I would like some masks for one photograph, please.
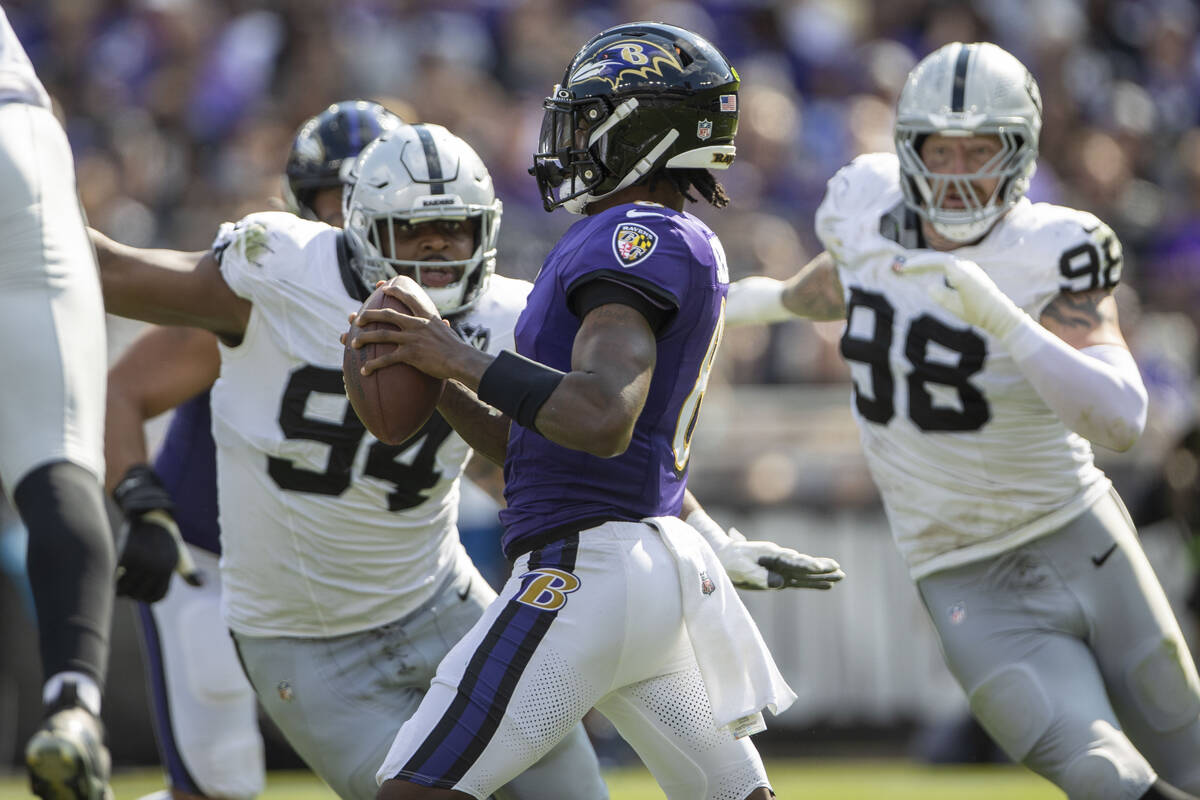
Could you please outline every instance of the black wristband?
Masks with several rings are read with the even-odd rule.
[[[531,430],[535,430],[534,422],[538,412],[565,376],[564,373],[529,359],[509,350],[502,350],[481,376],[477,394],[481,400],[505,413],[517,423]]]
[[[173,511],[174,503],[155,471],[148,464],[136,464],[127,471],[113,491],[114,500],[127,517],[153,510]]]

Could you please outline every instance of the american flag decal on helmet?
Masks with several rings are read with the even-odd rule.
[[[719,110],[723,112],[737,112],[737,95],[731,94],[719,95]]]

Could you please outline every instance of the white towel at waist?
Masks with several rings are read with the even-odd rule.
[[[643,520],[657,529],[675,559],[679,576],[684,620],[711,703],[717,726],[731,728],[737,737],[758,732],[766,728],[760,712],[765,708],[776,714],[786,710],[797,697],[785,681],[765,644],[755,622],[745,607],[712,549],[694,529],[677,517],[654,517]]]

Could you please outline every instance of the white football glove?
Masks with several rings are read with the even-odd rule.
[[[783,588],[807,588],[828,590],[845,576],[836,560],[810,556],[769,541],[749,541],[735,528],[730,528],[727,543],[715,552],[733,583],[738,588],[759,590]]]
[[[785,588],[802,588],[829,589],[836,582],[844,578],[844,573],[834,559],[810,556],[768,541],[749,541],[734,527],[727,532],[702,510],[695,510],[685,519],[712,547],[731,581],[738,588],[759,590]]]
[[[935,302],[967,323],[984,330],[1003,341],[1029,316],[1012,302],[977,263],[959,258],[948,252],[929,251],[898,259],[892,269],[902,275],[937,274],[943,279],[928,286],[928,294]]]

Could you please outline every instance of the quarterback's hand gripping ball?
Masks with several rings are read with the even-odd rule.
[[[398,345],[386,343],[366,343],[359,347],[353,347],[353,340],[364,332],[396,327],[383,322],[373,322],[360,326],[352,322],[344,338],[343,376],[347,395],[354,410],[368,431],[382,442],[395,445],[403,443],[422,427],[434,411],[444,388],[444,380],[432,377],[409,364],[397,361],[363,376],[361,369],[368,361],[392,353]],[[435,319],[440,318],[435,306],[418,284],[410,278],[399,276],[386,283],[380,283],[357,314],[376,309],[390,309],[400,314]],[[397,286],[411,299],[408,303],[384,291],[389,286]]]

